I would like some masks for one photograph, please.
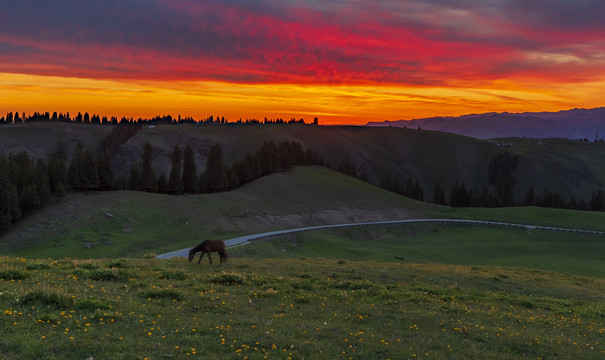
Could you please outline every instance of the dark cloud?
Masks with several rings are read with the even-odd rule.
[[[533,72],[550,71],[572,71],[563,56],[602,62],[604,26],[598,17],[605,12],[603,1],[521,0],[420,0],[403,2],[383,0],[330,1],[290,0],[240,0],[208,1],[184,0],[167,1],[155,0],[54,0],[0,0],[0,50],[4,53],[0,63],[0,71],[18,71],[11,64],[19,64],[19,72],[29,65],[32,73],[44,65],[56,65],[63,76],[178,78],[206,79],[240,82],[304,82],[349,83],[380,82],[415,84],[445,83],[449,79],[493,78],[524,73],[525,66]],[[529,56],[528,52],[540,52],[545,56]],[[540,68],[539,60],[552,63]],[[575,62],[576,69],[585,66],[580,62]]]

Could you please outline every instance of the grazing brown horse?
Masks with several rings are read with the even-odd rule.
[[[226,263],[227,257],[225,250],[225,243],[221,240],[206,240],[201,243],[195,247],[190,250],[188,259],[190,263],[194,258],[197,252],[201,252],[200,258],[197,264],[200,264],[202,258],[205,253],[207,253],[211,264],[212,264],[211,256],[210,252],[218,252],[220,257],[220,262],[222,265],[223,259]]]

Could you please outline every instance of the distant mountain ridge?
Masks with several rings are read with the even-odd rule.
[[[553,112],[494,113],[472,114],[455,117],[435,117],[418,119],[376,122],[369,122],[365,126],[385,126],[418,128],[448,132],[482,139],[512,137],[543,138],[557,138],[580,139],[586,138],[591,141],[595,139],[605,137],[605,107],[590,109],[575,109]]]

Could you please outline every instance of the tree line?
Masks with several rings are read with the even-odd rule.
[[[87,112],[83,114],[79,112],[75,115],[72,115],[68,112],[64,113],[60,112],[45,112],[43,113],[35,112],[29,115],[17,112],[9,112],[4,116],[0,117],[0,125],[39,122],[59,122],[83,124],[112,125],[124,125],[128,124],[143,125],[159,125],[182,124],[307,124],[303,118],[298,119],[294,118],[287,120],[280,118],[268,118],[266,117],[262,120],[253,118],[245,119],[240,118],[234,121],[231,121],[223,116],[217,116],[211,115],[207,117],[196,119],[192,117],[173,117],[170,115],[160,115],[150,118],[143,118],[123,117],[119,118],[115,116],[108,117],[95,114],[90,114]],[[317,116],[313,120],[310,124],[315,125],[319,125],[319,120]]]
[[[132,165],[129,174],[116,176],[111,160],[110,153],[115,145],[101,144],[98,151],[87,149],[80,143],[76,144],[70,160],[67,151],[63,145],[46,159],[34,159],[26,152],[11,154],[7,157],[0,156],[0,232],[15,222],[47,204],[51,197],[63,198],[68,190],[91,191],[130,190],[171,194],[220,192],[234,189],[244,184],[274,172],[286,170],[293,166],[324,165],[323,158],[313,149],[305,149],[300,143],[292,141],[276,143],[268,141],[254,151],[250,152],[230,166],[225,163],[221,146],[216,143],[210,147],[204,170],[198,173],[194,152],[189,144],[183,150],[178,144],[174,146],[171,156],[171,169],[169,174],[156,175],[152,165],[154,154],[153,147],[148,143],[144,143],[141,160]],[[125,133],[132,134],[132,130],[116,130],[120,142],[125,140]]]
[[[468,186],[463,182],[456,182],[451,188],[449,194],[439,180],[435,183],[432,199],[426,199],[424,190],[419,181],[411,176],[405,176],[401,178],[390,177],[382,179],[375,185],[394,193],[415,199],[453,207],[478,207],[489,208],[523,206],[531,206],[594,211],[605,211],[605,192],[601,190],[593,192],[589,200],[572,198],[567,200],[560,193],[548,192],[536,193],[533,186],[529,186],[523,198],[518,200],[514,197],[514,189],[517,184],[514,172],[519,166],[519,156],[504,152],[495,156],[488,164],[487,170],[488,184],[479,189],[475,189]],[[356,165],[347,162],[334,169],[369,183],[367,174],[358,171]]]

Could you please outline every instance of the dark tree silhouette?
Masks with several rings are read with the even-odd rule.
[[[70,187],[76,189],[83,189],[84,187],[85,160],[84,155],[84,149],[83,144],[79,142],[75,148],[75,152],[70,162],[68,173],[68,178]]]
[[[45,204],[48,200],[50,195],[50,190],[48,173],[48,169],[46,165],[42,159],[38,159],[36,163],[34,174],[35,174],[34,181],[39,196],[40,204],[41,205]]]
[[[141,184],[141,190],[148,192],[157,192],[157,179],[154,171],[152,166],[153,154],[153,150],[152,145],[148,142],[146,142],[143,147],[142,161]]]
[[[113,169],[110,158],[109,151],[105,151],[101,157],[98,163],[98,168],[99,186],[101,190],[113,190],[115,186],[115,177]]]
[[[527,191],[524,199],[522,205],[525,206],[534,206],[535,204],[535,192],[533,186],[530,186]]]
[[[444,189],[438,181],[435,185],[433,196],[433,203],[443,205],[447,205],[445,194],[445,190]]]
[[[183,190],[182,168],[183,156],[180,147],[176,143],[172,151],[171,160],[171,169],[169,178],[168,183],[168,191],[173,194],[182,194]]]
[[[223,161],[223,155],[221,147],[218,143],[211,146],[206,163],[206,168],[204,174],[205,180],[207,183],[207,192],[218,192],[226,189],[228,185],[227,171]]]
[[[183,188],[185,192],[190,193],[195,193],[198,187],[197,171],[195,163],[195,159],[193,151],[189,144],[185,148],[183,155]]]
[[[605,211],[605,194],[602,190],[598,190],[598,191],[593,193],[591,197],[591,199],[588,205],[589,209],[595,211]]]

